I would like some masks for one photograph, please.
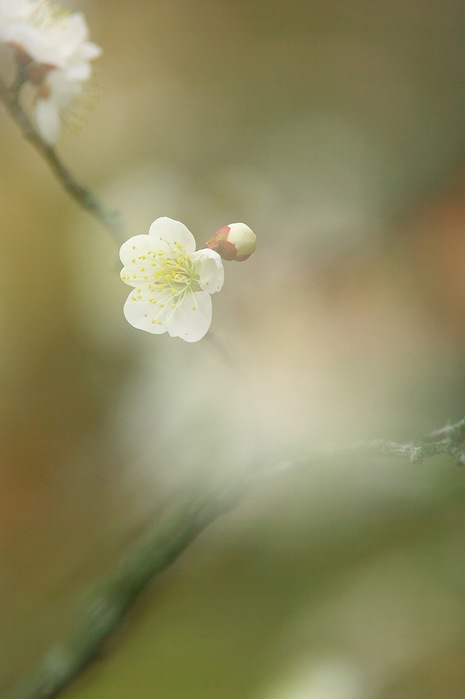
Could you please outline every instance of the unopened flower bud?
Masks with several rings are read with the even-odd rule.
[[[223,227],[218,230],[210,241],[206,243],[206,247],[215,251],[225,260],[244,261],[256,250],[256,236],[248,226],[243,223],[234,223]]]

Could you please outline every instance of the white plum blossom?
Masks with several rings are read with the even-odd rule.
[[[0,0],[0,41],[14,46],[20,49],[36,63],[62,69],[97,58],[102,52],[100,47],[88,40],[88,28],[84,15],[79,12],[71,13],[57,5],[46,0]]]
[[[125,242],[120,249],[120,257],[124,266],[121,272],[121,279],[133,289],[124,306],[124,316],[133,327],[156,334],[168,332],[171,337],[179,337],[188,342],[196,342],[204,336],[210,327],[212,315],[211,294],[221,290],[224,279],[224,268],[220,257],[214,250],[206,249],[197,251],[194,237],[184,224],[166,217],[161,217],[154,221],[150,227],[148,235],[137,235]]]
[[[102,54],[100,46],[88,41],[88,27],[83,14],[79,12],[71,13],[46,0],[0,0],[0,42],[10,45],[16,50],[18,61],[27,80],[37,88],[35,108],[37,129],[44,140],[51,146],[55,143],[59,133],[60,117],[81,92],[92,73],[90,62]]]

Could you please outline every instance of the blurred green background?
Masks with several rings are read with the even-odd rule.
[[[128,290],[119,279],[118,244],[69,198],[2,109],[0,113],[0,216],[2,233],[0,323],[2,462],[0,473],[0,692],[31,669],[47,648],[70,632],[92,586],[106,579],[124,550],[153,524],[163,503],[256,468],[300,458],[319,448],[381,437],[408,441],[465,416],[465,4],[460,0],[254,0],[88,0],[66,5],[85,12],[92,37],[106,52],[96,64],[97,98],[80,135],[63,131],[58,150],[76,175],[125,216],[128,236],[146,232],[153,219],[164,215],[184,221],[201,247],[221,225],[243,220],[258,234],[258,251],[244,264],[227,263],[225,288],[213,298],[213,324],[207,338],[192,346],[166,336],[149,336],[128,326],[121,312]],[[62,694],[69,699],[420,699],[463,699],[465,692],[465,473],[448,460],[414,466],[391,457],[328,459],[282,474],[205,532],[172,569],[148,587],[103,656]]]

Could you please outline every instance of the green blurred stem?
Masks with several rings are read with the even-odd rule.
[[[9,88],[0,77],[0,98],[5,105],[10,115],[20,128],[23,135],[36,149],[47,162],[53,172],[65,189],[81,206],[92,214],[113,234],[119,243],[123,242],[126,238],[120,215],[116,212],[108,211],[89,189],[79,183],[59,158],[54,149],[41,138],[27,115],[22,108],[19,99],[20,90],[24,82],[19,72],[19,77]]]
[[[151,533],[124,557],[115,575],[99,590],[94,592],[71,638],[66,642],[50,650],[32,674],[6,695],[5,699],[48,699],[53,697],[95,657],[105,640],[119,624],[128,608],[151,578],[165,570],[206,527],[212,521],[235,505],[243,489],[236,485],[195,498],[169,512],[158,522],[155,532]]]
[[[411,462],[418,463],[424,458],[440,454],[449,454],[462,466],[465,462],[465,454],[459,447],[465,440],[465,420],[433,433],[420,444],[411,443],[399,444],[384,440],[359,445],[350,448],[329,450],[317,453],[298,462],[290,462],[272,469],[257,471],[239,481],[226,483],[216,489],[198,496],[190,495],[188,501],[177,505],[158,520],[155,530],[148,533],[143,542],[133,547],[123,559],[114,575],[98,590],[93,592],[87,606],[74,632],[68,641],[51,649],[45,656],[31,675],[5,695],[3,699],[51,699],[96,657],[106,638],[117,628],[131,604],[150,580],[168,568],[211,522],[231,509],[246,496],[252,487],[259,486],[279,476],[287,470],[304,467],[327,458],[344,457],[348,454],[367,453],[381,453],[408,458]],[[440,436],[435,442],[434,435]]]
[[[459,422],[453,425],[434,431],[429,435],[419,444],[399,444],[385,440],[373,443],[374,446],[378,445],[378,449],[388,454],[403,456],[408,456],[413,463],[421,464],[425,458],[437,455],[448,455],[453,457],[458,466],[465,466],[465,451],[462,447],[465,440],[465,418]]]

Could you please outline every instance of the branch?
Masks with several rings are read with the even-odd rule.
[[[10,115],[20,128],[23,135],[35,148],[46,161],[57,178],[63,186],[80,205],[96,217],[116,238],[118,242],[125,242],[124,229],[119,213],[106,210],[105,208],[92,192],[77,181],[60,159],[53,148],[42,139],[34,127],[31,121],[19,103],[19,90],[22,83],[15,84],[9,89],[0,77],[0,98],[4,103]]]
[[[425,458],[443,454],[451,456],[455,459],[457,466],[465,466],[465,451],[462,447],[465,437],[465,418],[459,422],[453,425],[432,432],[419,444],[413,442],[405,444],[399,444],[383,440],[371,444],[371,448],[373,448],[388,454],[403,456],[408,456],[412,463],[421,464]]]
[[[465,420],[432,433],[421,444],[413,443],[399,444],[385,440],[380,440],[343,449],[326,450],[298,462],[291,462],[263,472],[258,472],[250,478],[225,484],[200,497],[192,498],[174,511],[168,512],[141,544],[136,545],[122,561],[116,573],[100,590],[94,593],[74,632],[68,641],[50,650],[29,677],[4,695],[4,699],[52,699],[95,658],[105,640],[120,624],[127,610],[150,580],[168,568],[210,523],[236,506],[251,489],[277,477],[283,472],[324,458],[362,453],[380,453],[407,458],[414,463],[419,463],[425,458],[441,454],[452,455],[458,465],[465,465],[465,452],[459,448],[465,440]]]
[[[102,588],[91,596],[91,600],[69,641],[49,650],[36,669],[27,679],[5,695],[5,699],[51,699],[95,657],[106,638],[112,633],[122,620],[128,608],[151,578],[168,568],[207,525],[234,506],[242,489],[236,486],[223,489],[183,505],[174,512],[169,512],[142,544],[137,545],[122,561],[117,572]]]

